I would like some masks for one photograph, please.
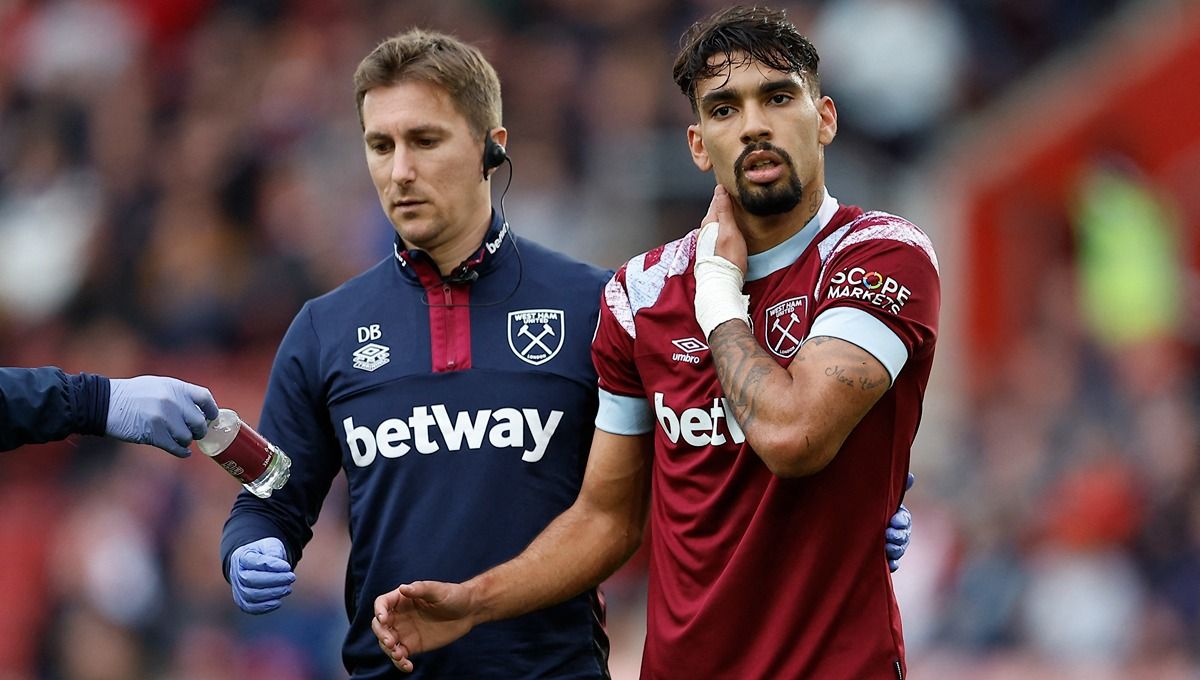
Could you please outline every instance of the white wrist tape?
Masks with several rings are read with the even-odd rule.
[[[741,293],[745,275],[740,269],[727,259],[714,254],[718,224],[714,222],[703,226],[698,239],[696,264],[694,269],[696,282],[695,314],[706,340],[717,326],[727,321],[739,319],[749,325],[748,307],[749,297]]]

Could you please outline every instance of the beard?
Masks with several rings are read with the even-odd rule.
[[[743,209],[755,216],[768,216],[786,213],[795,208],[802,198],[803,186],[797,176],[793,162],[786,151],[764,141],[748,145],[739,156],[734,167],[739,201]],[[756,151],[769,151],[778,155],[787,169],[784,176],[768,185],[762,185],[751,183],[746,179],[743,168],[746,157]]]

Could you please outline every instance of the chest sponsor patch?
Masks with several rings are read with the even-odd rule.
[[[563,338],[565,331],[564,314],[563,310],[547,309],[529,309],[508,312],[508,344],[515,355],[524,362],[536,366],[544,364],[557,355],[563,345]]]
[[[376,343],[369,343],[353,352],[353,367],[365,371],[372,372],[390,362],[390,348]]]
[[[808,296],[798,296],[776,303],[765,310],[765,337],[767,346],[771,352],[782,358],[790,358],[798,351],[803,335],[803,320],[807,314]]]

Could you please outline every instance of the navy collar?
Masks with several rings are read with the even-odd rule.
[[[428,286],[431,281],[440,281],[448,279],[460,279],[452,282],[461,282],[463,277],[468,276],[468,272],[474,272],[479,276],[486,275],[512,246],[509,225],[493,210],[489,227],[478,249],[469,257],[452,270],[450,274],[442,276],[436,264],[426,251],[415,248],[406,248],[398,233],[393,240],[394,255],[399,270],[408,280]]]

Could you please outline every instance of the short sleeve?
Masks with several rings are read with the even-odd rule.
[[[929,239],[919,228],[903,219],[881,213],[869,213],[835,248],[825,263],[818,284],[818,294],[811,337],[820,334],[844,338],[870,351],[887,367],[893,378],[906,360],[932,351],[937,335],[940,304],[940,282],[936,255]]]
[[[596,422],[597,428],[616,434],[640,434],[650,431],[653,421],[640,375],[634,360],[634,344],[636,335],[631,304],[624,283],[625,268],[621,268],[610,280],[601,293],[600,316],[592,346],[592,358],[598,376],[600,401]]]

